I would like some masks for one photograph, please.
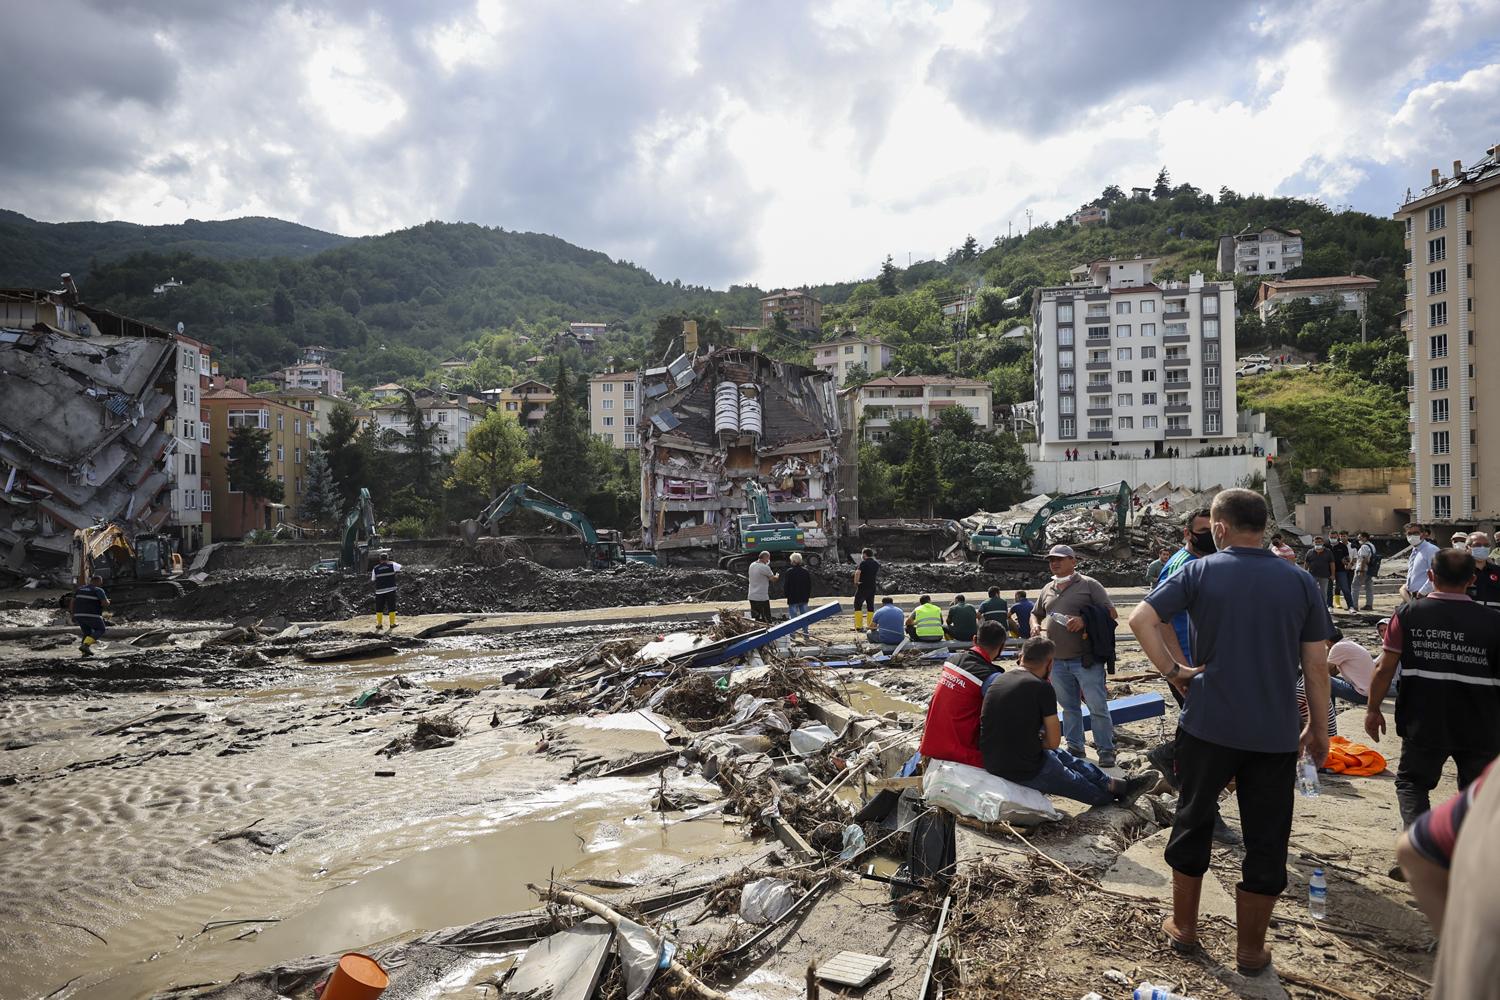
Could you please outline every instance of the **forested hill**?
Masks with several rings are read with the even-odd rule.
[[[0,209],[0,286],[57,287],[58,276],[66,271],[78,277],[87,272],[92,262],[116,260],[133,253],[191,254],[217,260],[307,256],[347,242],[345,237],[274,218],[250,217],[219,221],[188,220],[181,224],[149,226],[125,222],[82,222],[48,223],[34,220],[16,212]]]

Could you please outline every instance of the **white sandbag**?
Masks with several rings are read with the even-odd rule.
[[[791,750],[800,756],[808,756],[821,750],[827,745],[837,739],[837,735],[826,725],[819,723],[809,723],[790,733]]]
[[[944,808],[958,814],[983,822],[1031,823],[1062,818],[1045,794],[988,773],[983,769],[955,762],[933,759],[928,762],[923,778],[923,795],[926,805]]]
[[[773,922],[790,910],[800,896],[797,885],[787,880],[772,878],[765,878],[745,884],[742,888],[740,917],[751,924],[765,924]]]

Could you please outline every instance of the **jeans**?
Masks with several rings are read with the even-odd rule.
[[[1324,591],[1325,603],[1327,607],[1332,608],[1335,585],[1333,578],[1315,578],[1315,583]]]
[[[1075,756],[1081,756],[1084,751],[1084,733],[1080,700],[1086,703],[1089,709],[1095,748],[1099,754],[1114,753],[1113,723],[1108,708],[1104,665],[1085,667],[1080,659],[1054,660],[1051,679],[1062,713],[1062,732],[1067,750]]]
[[[1355,603],[1351,590],[1351,574],[1349,570],[1337,570],[1336,583],[1339,592],[1342,596],[1347,608],[1354,609]]]
[[[1330,676],[1330,689],[1331,697],[1342,699],[1356,705],[1366,705],[1368,700],[1366,696],[1360,693],[1354,685],[1342,677],[1338,676]]]
[[[1436,787],[1446,760],[1452,756],[1457,769],[1458,785],[1461,791],[1474,781],[1496,755],[1489,751],[1461,750],[1419,745],[1406,740],[1403,744],[1396,774],[1395,787],[1403,825],[1408,827],[1423,813],[1430,809],[1430,792]]]
[[[1354,591],[1356,595],[1363,589],[1363,609],[1370,610],[1373,604],[1374,575],[1367,573],[1360,573],[1355,576],[1354,583]]]
[[[789,601],[787,604],[788,618],[791,619],[807,613],[809,610],[809,603],[793,603]],[[804,637],[810,640],[810,630],[805,628],[803,632]]]
[[[1104,804],[1115,800],[1110,777],[1095,765],[1064,750],[1044,750],[1042,768],[1034,778],[1016,783],[1049,795],[1057,795],[1091,805]]]
[[[1238,750],[1202,740],[1179,728],[1177,732],[1177,766],[1181,787],[1176,814],[1164,858],[1173,869],[1195,879],[1207,872],[1211,858],[1214,821],[1218,813],[1218,796],[1231,779],[1235,780],[1245,849],[1240,889],[1262,895],[1279,895],[1287,885],[1287,850],[1292,822],[1297,751],[1274,753]]]

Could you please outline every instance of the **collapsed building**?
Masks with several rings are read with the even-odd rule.
[[[175,343],[169,333],[108,312],[76,304],[70,283],[69,291],[0,290],[0,576],[69,578],[73,531],[111,520],[133,535],[158,530],[172,514],[170,477],[163,462],[175,443],[169,428],[175,397]]]
[[[738,547],[738,516],[755,513],[744,486],[754,480],[766,490],[773,515],[803,527],[808,549],[825,548],[838,540],[841,513],[838,484],[841,467],[854,466],[854,455],[841,455],[842,425],[837,387],[825,372],[773,359],[753,350],[722,349],[695,356],[684,354],[665,367],[644,371],[641,377],[640,458],[643,543],[673,561],[707,560]]]

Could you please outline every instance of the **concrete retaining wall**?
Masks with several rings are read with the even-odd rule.
[[[206,561],[209,572],[267,568],[308,569],[321,560],[339,557],[340,543],[332,541],[318,542],[295,542],[254,545],[227,543],[216,545]],[[396,561],[414,567],[436,567],[483,562],[454,538],[408,540],[394,539],[387,542]],[[547,567],[562,569],[582,567],[586,561],[582,546],[576,538],[564,536],[527,536],[513,539],[528,553],[531,560]]]

